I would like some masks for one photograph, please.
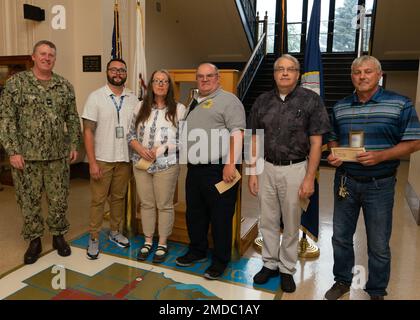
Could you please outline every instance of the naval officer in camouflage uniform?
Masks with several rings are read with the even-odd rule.
[[[0,139],[9,157],[12,168],[12,174],[18,203],[22,211],[24,220],[22,234],[25,240],[29,240],[30,244],[24,256],[25,265],[36,262],[42,250],[41,240],[44,230],[44,225],[41,209],[42,192],[46,192],[48,204],[48,215],[46,222],[53,237],[53,246],[61,256],[67,256],[72,253],[63,236],[69,230],[69,224],[65,216],[68,205],[67,201],[69,188],[69,163],[76,160],[81,140],[81,131],[79,117],[77,112],[73,87],[66,79],[52,72],[56,59],[56,48],[54,44],[48,41],[40,41],[34,47],[32,58],[35,66],[30,70],[16,74],[7,81],[0,102]]]

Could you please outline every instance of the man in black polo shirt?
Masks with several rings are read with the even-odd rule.
[[[285,54],[275,61],[274,68],[274,77],[276,84],[276,88],[259,96],[256,100],[251,111],[249,125],[253,132],[253,141],[257,129],[264,129],[264,171],[259,175],[250,175],[248,183],[251,194],[258,197],[260,212],[260,230],[264,239],[262,251],[264,266],[254,277],[254,283],[263,284],[280,273],[282,290],[286,292],[294,292],[296,287],[293,278],[298,255],[299,228],[302,214],[301,199],[309,198],[314,193],[314,180],[321,156],[322,135],[330,131],[330,125],[328,115],[320,96],[310,90],[297,86],[300,66],[298,60],[292,56]],[[284,222],[283,236],[280,247],[280,219]]]

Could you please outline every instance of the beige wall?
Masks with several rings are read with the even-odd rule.
[[[408,181],[412,187],[418,198],[419,197],[420,199],[420,151],[417,152],[411,155],[410,160],[410,164],[408,177]],[[415,102],[417,114],[420,116],[420,71],[419,69],[419,73],[417,85],[417,90]]]
[[[376,57],[382,60],[385,59],[391,60],[416,59],[420,56],[420,42],[418,39],[420,32],[419,14],[420,10],[420,1],[416,0],[377,0],[377,12],[375,24],[375,29],[372,52]]]
[[[114,0],[0,0],[0,55],[30,55],[33,44],[40,39],[47,39],[56,43],[58,51],[55,71],[70,80],[75,88],[79,113],[89,93],[105,83],[105,73],[82,73],[82,55],[102,55],[103,72],[110,57]],[[246,61],[251,53],[247,43],[234,1],[218,0],[147,0],[145,9],[146,33],[145,41],[147,70],[149,76],[153,70],[161,68],[176,69],[194,68],[200,61]],[[135,30],[135,0],[120,0],[121,35],[123,44],[123,57],[127,63],[129,71],[133,69]],[[51,26],[52,15],[51,10],[54,5],[62,5],[66,8],[67,30],[53,30]],[[44,8],[46,15],[46,20],[42,22],[35,22],[23,19],[23,3],[28,3]],[[132,86],[132,74],[128,73],[128,85]],[[156,10],[156,2],[161,4],[161,13]]]
[[[31,1],[17,0],[0,0],[1,15],[0,30],[0,55],[24,55],[31,54],[33,45],[37,40],[47,39],[57,44],[57,59],[55,71],[69,80],[75,87],[78,109],[80,113],[89,92],[105,83],[104,73],[82,73],[82,55],[102,55],[103,70],[107,59],[110,55],[109,48],[111,43],[113,0],[91,0],[87,1],[81,0],[35,0]],[[46,20],[40,23],[23,19],[23,3],[30,3],[40,7],[45,10]],[[63,5],[66,10],[66,30],[54,30],[51,26],[51,21],[54,15],[50,12],[54,5]]]
[[[146,22],[146,46],[147,66],[150,71],[161,68],[174,69],[188,69],[193,68],[202,61],[247,61],[251,53],[239,17],[234,1],[220,0],[164,0],[156,1],[152,0],[146,4],[147,15]],[[161,4],[161,12],[157,12],[156,5],[157,1]]]
[[[391,90],[408,97],[414,102],[416,98],[417,93],[418,73],[417,71],[386,71],[386,89]]]

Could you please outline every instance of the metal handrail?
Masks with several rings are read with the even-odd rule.
[[[260,48],[264,43],[264,41],[266,38],[266,33],[264,33],[261,37],[253,52],[244,69],[238,82],[238,87],[239,87],[249,69],[252,63],[254,58],[258,52]]]

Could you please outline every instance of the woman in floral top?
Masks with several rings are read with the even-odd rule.
[[[145,237],[145,243],[140,249],[137,256],[137,260],[146,260],[152,250],[153,238],[158,210],[158,223],[159,243],[153,258],[153,262],[158,263],[163,262],[168,254],[167,239],[172,231],[174,220],[174,210],[173,199],[179,173],[179,165],[177,159],[177,138],[179,121],[183,119],[186,110],[185,106],[175,101],[173,84],[169,74],[166,70],[156,70],[152,75],[148,85],[146,97],[136,108],[128,137],[128,142],[133,152],[131,158],[134,164],[134,173],[138,194],[141,204],[141,217],[143,230]],[[135,166],[140,160],[152,164],[145,170],[139,169]]]

